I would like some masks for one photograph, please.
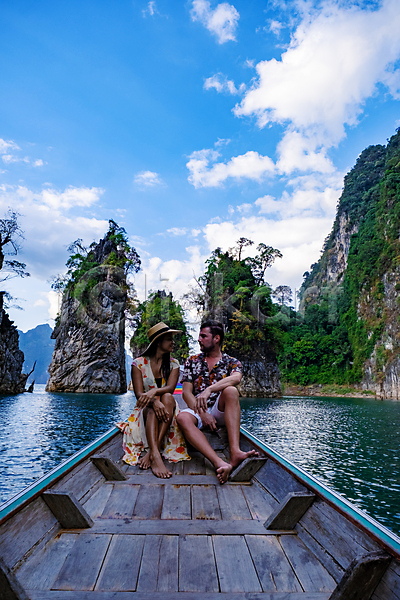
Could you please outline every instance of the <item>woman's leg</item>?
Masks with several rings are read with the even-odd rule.
[[[168,478],[173,475],[165,466],[161,457],[160,448],[164,438],[170,426],[173,416],[175,408],[175,400],[171,394],[164,394],[160,399],[164,405],[169,415],[168,421],[158,421],[153,409],[149,409],[146,421],[146,435],[150,450],[148,454],[142,460],[141,468],[148,468],[148,464],[156,476],[162,478]]]

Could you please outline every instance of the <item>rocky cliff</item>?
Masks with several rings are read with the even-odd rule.
[[[3,293],[0,292],[0,394],[8,395],[21,393],[25,391],[25,385],[28,375],[22,374],[22,368],[24,361],[24,354],[19,348],[19,338],[17,328],[10,319],[3,307]]]
[[[126,270],[118,266],[118,257],[121,252],[112,235],[108,234],[96,245],[92,245],[91,251],[82,263],[91,267],[65,290],[57,324],[51,337],[56,340],[52,360],[49,369],[50,376],[46,388],[49,392],[106,393],[120,394],[127,391],[125,360],[125,311],[127,296]]]
[[[400,157],[400,128],[386,146],[371,146],[362,153],[352,171],[346,176],[343,193],[339,201],[337,215],[332,231],[325,244],[321,258],[306,275],[302,291],[303,308],[307,302],[319,302],[324,290],[329,290],[331,297],[340,295],[341,299],[337,307],[336,326],[346,327],[351,347],[352,355],[351,368],[348,373],[348,381],[359,384],[362,389],[374,391],[378,397],[400,399]]]
[[[243,378],[241,383],[238,387],[239,393],[241,397],[256,398],[276,397],[281,396],[281,389],[280,372],[275,354],[266,354],[257,356],[257,359],[253,357],[242,357],[241,360],[243,368]]]

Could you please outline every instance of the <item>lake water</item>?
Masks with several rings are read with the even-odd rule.
[[[242,399],[242,423],[248,430],[282,454],[317,477],[396,533],[400,533],[400,403],[367,399],[313,398],[284,397],[279,399]],[[54,394],[45,393],[44,386],[37,386],[34,393],[0,398],[0,503],[5,501],[111,427],[117,421],[127,418],[136,401],[132,392],[122,395]]]

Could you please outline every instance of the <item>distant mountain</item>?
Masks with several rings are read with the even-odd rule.
[[[19,346],[24,354],[25,359],[23,367],[25,374],[31,370],[36,359],[37,362],[34,373],[30,376],[29,381],[35,380],[37,384],[46,384],[49,377],[48,368],[50,364],[52,357],[55,341],[51,337],[53,329],[47,324],[43,324],[25,333],[19,330]],[[125,351],[126,363],[127,382],[129,385],[132,359]]]
[[[18,331],[19,335],[19,346],[24,354],[25,359],[23,367],[25,374],[31,370],[36,359],[36,365],[34,373],[29,378],[30,382],[34,379],[36,383],[45,384],[49,376],[48,367],[51,361],[55,341],[51,339],[52,328],[47,324],[42,324],[33,329],[26,332]]]

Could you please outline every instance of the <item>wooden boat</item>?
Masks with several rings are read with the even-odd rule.
[[[219,485],[213,469],[201,455],[192,452],[192,460],[172,465],[173,475],[169,480],[159,480],[151,473],[122,463],[122,434],[115,427],[0,507],[0,600],[146,600],[150,599],[217,600],[223,598],[242,600],[400,600],[400,539],[391,532],[242,428],[241,443],[243,449],[256,448],[265,459],[260,469],[252,476],[251,465],[245,465],[234,481]],[[224,436],[209,437],[217,452],[226,453]]]

